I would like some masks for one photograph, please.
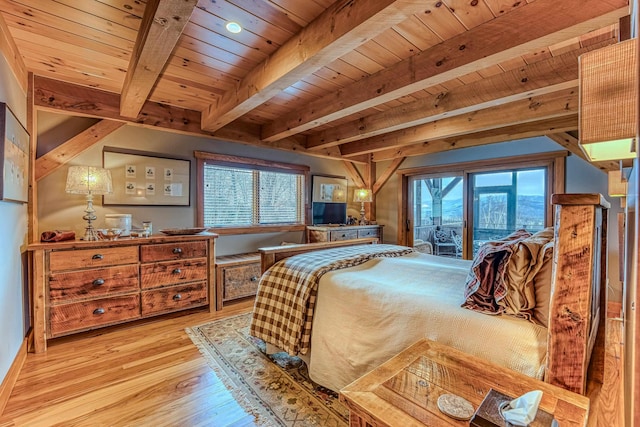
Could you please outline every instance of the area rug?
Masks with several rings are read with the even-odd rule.
[[[245,409],[256,416],[256,424],[293,427],[316,426],[343,427],[348,425],[348,410],[338,399],[337,393],[323,388],[315,384],[309,379],[305,363],[297,357],[292,357],[285,353],[266,355],[264,342],[249,335],[250,313],[219,320],[185,329],[187,333],[213,370]]]

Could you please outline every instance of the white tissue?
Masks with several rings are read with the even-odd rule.
[[[543,393],[539,390],[534,390],[514,399],[501,409],[501,413],[506,421],[515,426],[520,426],[525,427],[534,421]]]

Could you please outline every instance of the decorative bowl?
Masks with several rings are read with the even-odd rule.
[[[104,240],[115,240],[122,234],[124,230],[123,229],[115,228],[110,228],[106,229],[98,229],[96,230],[99,237]]]

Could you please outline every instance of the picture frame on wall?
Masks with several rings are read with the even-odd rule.
[[[30,139],[29,134],[6,104],[0,101],[0,131],[2,135],[0,151],[2,170],[0,190],[0,200],[7,201],[24,203],[28,202],[28,190]]]
[[[190,206],[190,180],[191,160],[165,156],[160,154],[112,147],[103,147],[103,167],[111,171],[113,186],[113,194],[103,195],[103,205],[176,206]]]
[[[312,202],[333,203],[346,203],[347,199],[347,179],[343,177],[328,176],[320,175],[312,175]]]

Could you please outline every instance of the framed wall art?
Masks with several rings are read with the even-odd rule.
[[[111,171],[113,186],[113,193],[103,196],[103,205],[144,205],[167,206],[190,206],[190,160],[167,157],[153,153],[109,147],[103,147],[103,167]]]
[[[2,136],[2,145],[0,149],[2,172],[0,190],[0,199],[8,201],[13,201],[26,203],[28,200],[28,189],[29,155],[30,137],[26,130],[11,111],[6,104],[0,102],[0,129]]]
[[[312,178],[312,202],[333,203],[346,203],[347,191],[347,179],[343,177],[338,177],[318,175],[314,175]]]

